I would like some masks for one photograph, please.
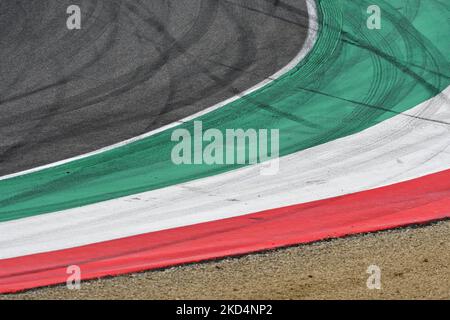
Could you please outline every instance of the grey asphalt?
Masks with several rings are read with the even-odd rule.
[[[95,0],[77,0],[82,12],[82,30],[67,30],[66,23],[68,6],[75,3],[71,0],[1,0],[0,5],[0,175],[9,174],[82,154],[138,135],[180,119],[211,106],[253,86],[285,66],[300,50],[306,37],[308,18],[304,0]]]

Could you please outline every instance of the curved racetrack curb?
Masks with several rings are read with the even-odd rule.
[[[366,232],[376,231],[413,224],[419,224],[450,217],[450,169],[444,172],[399,184],[345,196],[252,214],[239,217],[162,231],[64,250],[3,260],[0,272],[0,292],[13,292],[36,287],[66,282],[68,265],[76,265],[81,268],[83,280],[160,268],[217,258],[237,255],[302,243]]]

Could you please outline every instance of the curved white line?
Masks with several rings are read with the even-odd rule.
[[[277,176],[260,176],[261,164],[182,184],[69,210],[7,222],[0,224],[0,258],[7,258],[68,248],[150,232],[222,219],[285,206],[342,195],[408,180],[450,168],[450,126],[443,123],[450,121],[450,86],[443,93],[408,111],[406,115],[399,115],[356,134],[280,158],[280,171]],[[424,118],[437,121],[428,121]]]
[[[215,105],[187,117],[141,135],[85,154],[52,163],[45,165],[0,177],[0,181],[31,173],[54,167],[95,155],[115,149],[135,142],[149,137],[199,117],[216,110],[237,100],[256,91],[287,73],[300,63],[312,49],[316,41],[318,28],[317,11],[315,0],[306,0],[307,8],[309,19],[308,33],[304,44],[301,50],[293,60],[287,65],[273,75],[269,77],[247,90]]]

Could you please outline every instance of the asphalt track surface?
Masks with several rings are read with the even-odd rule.
[[[307,34],[308,18],[304,1],[294,0],[238,0],[234,1],[218,0],[145,0],[123,1],[82,0],[78,3],[82,9],[82,29],[69,31],[66,27],[66,9],[72,1],[17,1],[7,0],[0,3],[0,146],[0,175],[9,174],[83,154],[147,132],[200,111],[241,92],[265,79],[289,63],[302,46]]]

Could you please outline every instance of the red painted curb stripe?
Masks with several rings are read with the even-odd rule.
[[[65,282],[67,278],[66,269],[68,265],[77,265],[81,267],[83,280],[112,275],[116,275],[241,254],[290,245],[315,241],[323,239],[379,230],[446,218],[450,217],[450,169],[436,174],[389,186],[339,197],[302,204],[211,222],[151,233],[64,250],[0,260],[0,293],[7,293]]]

